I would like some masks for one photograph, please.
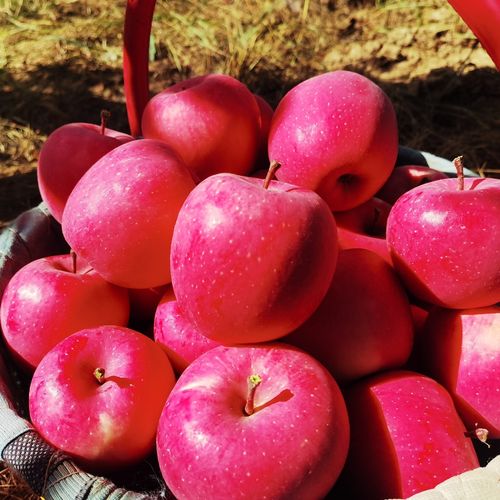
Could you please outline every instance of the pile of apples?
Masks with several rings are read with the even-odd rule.
[[[41,195],[61,229],[72,252],[33,261],[17,272],[7,287],[1,302],[1,325],[5,341],[18,364],[32,374],[29,399],[31,422],[45,439],[91,471],[102,473],[133,466],[155,450],[165,483],[177,498],[281,498],[314,499],[332,496],[372,499],[408,497],[479,465],[471,437],[500,437],[500,179],[464,178],[460,158],[456,159],[457,179],[398,158],[397,119],[389,98],[372,80],[351,71],[333,71],[303,81],[286,94],[274,110],[239,81],[226,75],[210,74],[177,83],[152,98],[144,110],[140,139],[108,129],[105,124],[67,124],[52,132],[40,152],[38,176]]]

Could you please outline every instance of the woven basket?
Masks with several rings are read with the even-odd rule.
[[[2,460],[27,482],[36,493],[47,499],[71,500],[76,499],[142,499],[173,498],[161,478],[155,457],[145,461],[133,469],[109,478],[97,477],[82,470],[68,457],[45,442],[27,420],[26,405],[28,380],[16,371],[4,345],[0,341],[0,455]],[[67,251],[59,225],[50,215],[43,203],[20,215],[0,232],[0,300],[8,282],[17,270],[34,259]],[[125,18],[123,68],[128,117],[132,136],[140,136],[140,117],[149,97],[148,66],[148,53],[150,32],[155,4],[155,0],[128,0]],[[500,459],[499,450],[482,447],[480,455],[482,467],[449,479],[434,489],[416,495],[411,499],[428,500],[462,499],[479,500],[500,500]],[[400,148],[400,162],[405,164],[405,158],[412,157],[412,163],[427,164],[435,169],[451,173],[453,168],[451,162],[428,154]]]

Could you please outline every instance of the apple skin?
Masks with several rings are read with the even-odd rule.
[[[386,202],[378,198],[374,197],[352,209],[340,212],[333,212],[337,225],[339,249],[362,248],[375,252],[387,262],[392,265],[392,262],[387,245],[386,237],[385,239],[387,219],[392,206]]]
[[[179,213],[172,240],[171,261],[172,283],[179,305],[193,325],[204,335],[221,344],[250,343],[276,339],[292,331],[308,318],[320,303],[330,284],[337,258],[337,239],[335,221],[326,203],[315,192],[272,180],[267,190],[260,179],[223,173],[208,177],[193,189]]]
[[[351,440],[345,468],[339,481],[349,492],[349,498],[405,498],[431,488],[453,476],[478,467],[479,463],[470,439],[465,436],[465,428],[454,407],[451,396],[442,386],[432,379],[415,372],[396,370],[364,379],[344,391],[351,428]],[[361,470],[363,475],[360,481]]]
[[[216,173],[227,172],[246,175],[253,168],[260,143],[260,111],[255,97],[245,85],[234,78],[224,74],[209,74],[188,79],[171,86],[153,97],[146,106],[142,118],[142,131],[145,138],[157,139],[166,142],[182,157],[188,166],[201,180]]]
[[[171,238],[177,215],[187,195],[195,187],[195,182],[189,170],[169,146],[159,141],[144,139],[122,145],[104,156],[85,173],[69,197],[63,216],[62,228],[65,239],[76,252],[88,261],[91,266],[108,281],[129,288],[148,288],[168,284],[170,280],[169,258]]]
[[[159,303],[154,316],[154,340],[160,344],[167,354],[171,362],[175,372],[179,374],[183,372],[191,362],[210,349],[221,344],[210,339],[198,331],[186,317],[174,297],[173,299],[170,293],[166,293]]]
[[[500,302],[500,179],[466,178],[464,182],[464,191],[457,188],[457,179],[438,180],[415,188],[402,195],[394,205],[389,215],[387,225],[387,240],[394,266],[403,280],[407,289],[419,299],[442,307],[457,309],[484,307]]]
[[[338,382],[343,384],[382,370],[402,367],[408,361],[413,345],[413,324],[409,301],[394,269],[375,253],[365,249],[340,250],[334,276],[325,298],[310,318],[296,330],[282,340],[308,352],[324,364]]]
[[[380,189],[392,171],[398,154],[398,133],[395,113],[391,101],[378,85],[360,74],[344,70],[325,73],[306,80],[291,89],[278,104],[273,117],[269,138],[269,159],[277,161],[282,165],[275,177],[279,180],[314,190],[322,196],[333,211],[348,210],[366,201]]]
[[[268,138],[274,111],[270,104],[262,97],[260,95],[254,94],[254,96],[258,105],[260,113],[260,145],[258,151],[257,156],[253,170],[265,169],[266,171],[269,166],[268,149]]]
[[[42,146],[40,150],[37,172],[38,187],[43,200],[47,205],[51,214],[58,222],[62,222],[62,215],[67,199],[77,182],[82,176],[94,163],[111,150],[125,143],[133,140],[132,136],[106,128],[103,135],[100,126],[94,124],[77,122],[63,125],[52,132]]]
[[[500,306],[463,310],[449,310],[436,307],[430,312],[416,348],[418,368],[437,380],[448,390],[454,399],[457,409],[469,431],[473,431],[476,427],[488,429],[490,439],[500,439],[500,395],[499,391],[500,369]]]
[[[67,254],[36,259],[19,270],[10,281],[1,302],[0,313],[2,330],[6,343],[17,361],[29,371],[33,371],[47,352],[59,342],[71,334],[82,329],[107,324],[126,325],[129,318],[129,301],[127,291],[105,281],[99,274],[80,259],[77,260],[76,273],[73,272],[71,255]]]
[[[381,199],[392,205],[393,205],[402,194],[412,189],[425,183],[432,182],[436,180],[449,178],[446,174],[428,167],[415,165],[406,165],[394,169],[389,178],[375,196]]]
[[[270,343],[265,344],[231,347],[219,346],[200,356],[184,371],[170,395],[160,418],[157,437],[157,446],[160,469],[167,484],[177,499],[228,498],[279,498],[296,499],[323,498],[334,484],[344,463],[349,439],[349,428],[343,398],[336,382],[319,362],[305,353],[284,344]],[[255,391],[255,412],[250,415],[243,413],[247,396],[248,376],[258,374],[262,381]]]
[[[108,325],[78,332],[63,340],[44,357],[34,373],[29,392],[29,408],[31,420],[38,431],[49,443],[73,457],[78,463],[93,471],[105,471],[116,470],[138,463],[153,451],[159,418],[168,395],[174,386],[175,378],[168,358],[155,342],[138,332],[124,327]],[[104,368],[104,380],[100,383],[94,374],[96,368]]]

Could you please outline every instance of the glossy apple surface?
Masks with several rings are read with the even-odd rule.
[[[160,286],[170,282],[169,254],[174,225],[182,203],[195,185],[192,175],[181,159],[165,144],[159,141],[144,139],[125,144],[107,154],[87,171],[69,197],[63,217],[63,233],[70,246],[108,281],[129,288],[146,288]]]
[[[427,167],[415,165],[406,165],[394,169],[389,178],[375,196],[393,205],[397,199],[404,193],[420,185],[440,179],[446,179],[449,177],[444,173]]]
[[[38,187],[42,198],[47,205],[52,215],[58,222],[62,222],[62,214],[69,195],[80,178],[93,164],[108,152],[124,143],[134,140],[132,136],[93,124],[87,123],[71,123],[63,125],[52,132],[42,146],[40,152],[37,170]]]
[[[191,170],[201,179],[218,172],[230,172],[238,174],[246,174],[253,168],[260,143],[260,111],[254,96],[244,84],[225,74],[209,74],[184,80],[164,90],[152,98],[145,107],[142,119],[142,131],[145,138],[157,139],[166,142],[180,155]]]
[[[349,210],[333,213],[337,224],[339,248],[343,249],[362,248],[375,252],[386,261],[392,265],[391,259],[387,245],[386,237],[386,226],[389,213],[391,209],[391,205],[384,201],[378,198],[370,198],[369,200],[356,207]]]
[[[168,292],[161,300],[158,305],[154,317],[154,339],[163,347],[169,358],[176,373],[182,373],[191,362],[210,349],[219,345],[219,343],[215,342],[199,332],[199,331],[186,316],[180,308],[176,300]]]
[[[434,487],[446,479],[480,466],[471,441],[465,434],[465,428],[456,411],[451,396],[443,387],[432,379],[410,371],[392,371],[360,381],[344,392],[348,409],[351,428],[351,439],[348,458],[341,482],[349,488],[350,498],[406,498],[417,493]]]
[[[398,134],[395,114],[391,101],[378,85],[362,75],[348,71],[333,71],[305,80],[293,88],[285,95],[276,108],[271,125],[268,150],[270,160],[279,162],[283,165],[276,175],[279,180],[315,190],[325,199],[333,211],[350,209],[368,200],[382,187],[393,169],[398,151]]]
[[[405,292],[393,268],[380,257],[374,253],[364,249],[340,250],[334,276],[327,294],[320,305],[309,319],[290,335],[286,336],[283,340],[307,351],[325,365],[340,384],[383,370],[402,367],[408,359],[413,345],[413,325],[409,302]]]
[[[40,434],[50,443],[71,456],[81,464],[95,471],[120,469],[140,461],[153,451],[157,426],[162,409],[175,381],[173,371],[166,355],[155,342],[138,332],[127,328],[107,325],[77,332],[60,343],[46,355],[34,373],[29,392],[29,408],[31,420]]]
[[[275,339],[290,332],[308,318],[320,303],[330,284],[337,258],[337,245],[335,221],[326,203],[315,192],[273,180],[266,189],[263,180],[231,174],[217,174],[204,180],[191,192],[179,213],[172,241],[171,262],[172,282],[177,302],[193,324],[201,333],[218,342],[228,344],[256,342]]]
[[[496,439],[500,438],[500,306],[463,310],[449,310],[436,308],[430,313],[419,341],[418,349],[419,357],[419,367],[446,387],[453,397],[458,410],[468,429],[472,432],[476,427],[488,429],[490,438]]]
[[[168,486],[177,498],[285,498],[290,499],[323,498],[335,482],[343,465],[347,451],[349,430],[343,397],[335,381],[320,363],[305,353],[284,344],[272,344],[235,347],[216,347],[198,358],[183,372],[168,399],[160,419],[157,438],[158,457],[162,473]],[[252,376],[259,376],[261,381],[255,389],[253,401],[254,413],[246,412],[248,396],[248,379]]]
[[[466,178],[464,182],[464,190],[458,188],[458,179],[438,180],[415,188],[400,197],[389,214],[387,225],[387,240],[394,265],[409,291],[421,300],[448,308],[474,308],[492,305],[500,301],[500,180],[489,178]]]
[[[6,342],[16,359],[32,372],[46,353],[59,342],[71,334],[82,329],[107,324],[126,325],[129,318],[129,301],[127,291],[107,282],[79,258],[74,271],[72,257],[68,254],[38,259],[21,268],[10,281],[1,302],[0,312],[2,331]]]

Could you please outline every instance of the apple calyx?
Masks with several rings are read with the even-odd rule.
[[[248,416],[252,415],[255,411],[254,400],[256,388],[259,386],[263,379],[257,374],[252,374],[247,378],[248,385],[248,389],[245,407],[244,408],[244,415]]]
[[[464,191],[464,171],[463,160],[463,156],[457,156],[453,161],[453,163],[455,167],[457,172],[458,188],[456,188],[460,191]]]
[[[105,135],[105,131],[108,119],[110,118],[111,114],[109,110],[101,110],[100,116],[101,120],[101,127],[100,131],[101,135]]]
[[[279,169],[281,165],[278,161],[274,160],[270,163],[266,176],[264,180],[264,184],[263,185],[264,189],[268,189],[269,186],[271,181],[274,177],[275,176],[275,172]]]
[[[491,446],[487,441],[489,433],[488,429],[476,427],[475,429],[468,431],[464,433],[466,437],[475,438],[486,445],[489,449]]]
[[[93,374],[97,381],[99,385],[102,385],[105,381],[105,369],[101,367],[99,367],[94,370]]]

